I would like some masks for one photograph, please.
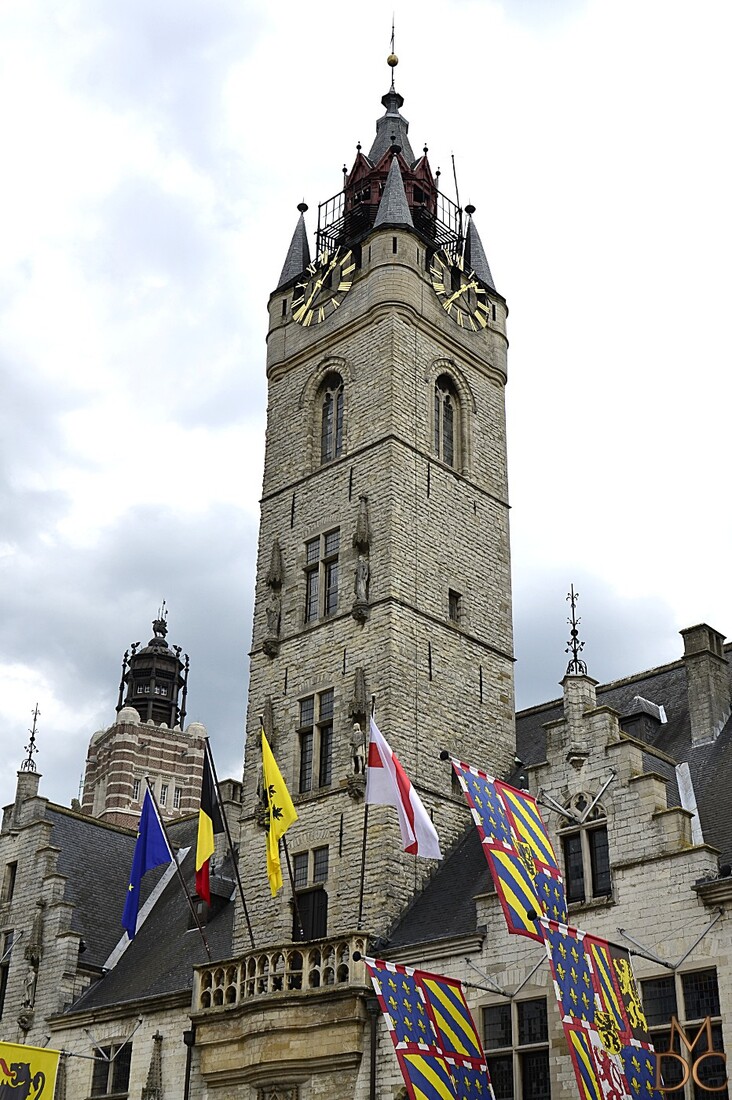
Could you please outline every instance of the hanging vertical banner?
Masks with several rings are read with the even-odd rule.
[[[558,921],[567,921],[567,906],[563,881],[554,850],[534,797],[525,791],[517,789],[475,768],[452,758],[452,765],[471,812],[483,844],[483,849],[504,914],[509,932],[544,941],[536,920],[542,915]]]
[[[621,1100],[661,1100],[662,1095],[657,1086],[656,1054],[652,1045],[631,965],[629,953],[623,948],[577,929],[542,917],[539,922],[552,971],[556,996],[580,1094],[581,1100],[605,1100],[609,1097]]]
[[[493,1092],[481,1043],[459,981],[379,960],[364,958],[392,1039],[410,1100],[493,1100]]]
[[[0,1042],[0,1098],[6,1097],[26,1100],[52,1100],[54,1092],[60,1052],[44,1048]]]

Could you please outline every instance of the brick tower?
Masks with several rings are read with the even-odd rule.
[[[164,603],[158,616],[153,622],[153,636],[144,648],[136,641],[124,655],[115,723],[92,736],[88,749],[83,787],[82,810],[109,823],[134,828],[137,824],[146,787],[146,777],[150,779],[163,818],[172,819],[197,811],[199,805],[206,727],[194,722],[184,729],[189,661],[178,646],[169,646],[167,639],[167,615]]]
[[[358,921],[363,816],[363,745],[373,699],[376,719],[433,817],[445,851],[467,824],[466,810],[438,753],[444,748],[503,776],[514,758],[512,629],[504,397],[506,378],[506,301],[496,290],[470,205],[463,211],[440,192],[425,150],[415,157],[393,78],[369,153],[359,148],[342,192],[319,206],[315,259],[311,260],[303,205],[277,289],[270,296],[267,367],[269,402],[257,572],[243,798],[242,866],[258,942],[285,943],[294,936],[289,887],[271,900],[264,871],[259,730],[262,719],[300,816],[287,835],[306,939],[354,929]],[[371,806],[362,927],[382,935],[435,865],[403,854],[394,810]],[[247,949],[246,933],[240,922],[237,949]]]

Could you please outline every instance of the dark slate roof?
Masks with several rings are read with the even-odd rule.
[[[492,289],[496,289],[488,262],[483,245],[472,217],[471,217],[468,224],[465,249],[465,262],[468,269],[472,269],[480,280]]]
[[[72,928],[83,936],[86,947],[82,957],[84,965],[101,967],[120,938],[121,930],[120,921],[126,895],[136,835],[107,825],[98,820],[49,804],[46,809],[46,816],[53,826],[51,844],[59,848],[57,870],[66,877],[65,898],[74,905]]]
[[[192,987],[193,966],[208,961],[197,927],[189,928],[192,919],[177,876],[170,881],[146,920],[116,966],[91,987],[68,1011],[88,1011],[92,1009],[165,994],[190,991]],[[209,922],[205,930],[213,960],[230,957],[231,950],[234,904],[224,903],[223,907]],[[198,817],[191,817],[169,826],[172,844],[176,847],[191,847],[182,864],[183,875],[189,890],[193,892],[195,877],[195,849]],[[227,876],[227,864],[223,865],[218,883]],[[118,924],[115,943],[119,940],[122,929]],[[122,912],[115,911],[118,920]]]
[[[276,289],[280,288],[303,272],[310,262],[310,251],[304,217],[304,212],[301,212],[290,244],[283,268]]]
[[[389,938],[389,949],[420,942],[471,934],[476,931],[476,909],[474,896],[494,890],[489,868],[483,853],[477,829],[471,825],[457,846],[412,906],[401,919]]]
[[[665,708],[667,723],[661,724],[649,716],[644,723],[632,725],[632,735],[678,763],[689,762],[705,841],[720,850],[720,864],[732,862],[732,817],[729,793],[732,789],[732,716],[714,742],[692,746],[686,687],[686,670],[682,660],[597,687],[597,706],[608,706],[624,715],[644,710],[633,703],[637,695]],[[492,890],[489,871],[475,829],[471,826],[461,842],[442,864],[433,879],[393,928],[388,946],[395,948],[476,932],[474,895]],[[564,717],[561,698],[517,713],[517,753],[524,765],[538,764],[546,760],[545,724]],[[668,779],[668,805],[680,804],[673,764],[651,751],[643,753],[644,768]],[[732,647],[727,647],[728,658]]]
[[[374,224],[374,229],[386,226],[407,226],[413,229],[414,225],[407,199],[397,155],[392,160],[387,177]]]
[[[408,137],[409,122],[400,114],[400,108],[403,103],[403,97],[392,88],[381,100],[386,109],[385,114],[377,120],[376,125],[377,132],[367,158],[373,165],[377,164],[387,152],[392,144],[398,144],[401,148],[402,154],[410,167],[414,167],[415,159]]]

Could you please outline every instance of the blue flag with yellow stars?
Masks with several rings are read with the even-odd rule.
[[[536,921],[542,915],[558,921],[567,920],[567,906],[562,876],[549,836],[533,796],[453,758],[452,765],[476,824],[509,932],[543,941]]]
[[[580,1094],[581,1100],[601,1100],[610,1095],[623,1100],[662,1100],[656,1055],[651,1041],[632,970],[629,953],[623,948],[569,926],[542,917],[539,923],[552,970],[556,996]]]
[[[145,794],[138,830],[126,900],[121,923],[132,941],[135,937],[142,877],[146,872],[162,864],[174,861],[173,856],[165,836],[164,830],[149,790]]]
[[[390,1032],[409,1097],[413,1100],[494,1100],[482,1046],[460,984],[455,980],[379,960],[364,958]]]

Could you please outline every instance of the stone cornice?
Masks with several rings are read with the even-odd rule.
[[[328,471],[347,465],[372,450],[387,443],[395,443],[431,464],[435,469],[443,471],[458,481],[463,483],[482,497],[510,509],[508,500],[490,492],[468,477],[451,467],[445,465],[433,454],[416,446],[397,434],[390,432],[371,442],[346,453],[337,459],[321,466],[298,478],[263,494],[259,501],[261,505],[298,488]]]

